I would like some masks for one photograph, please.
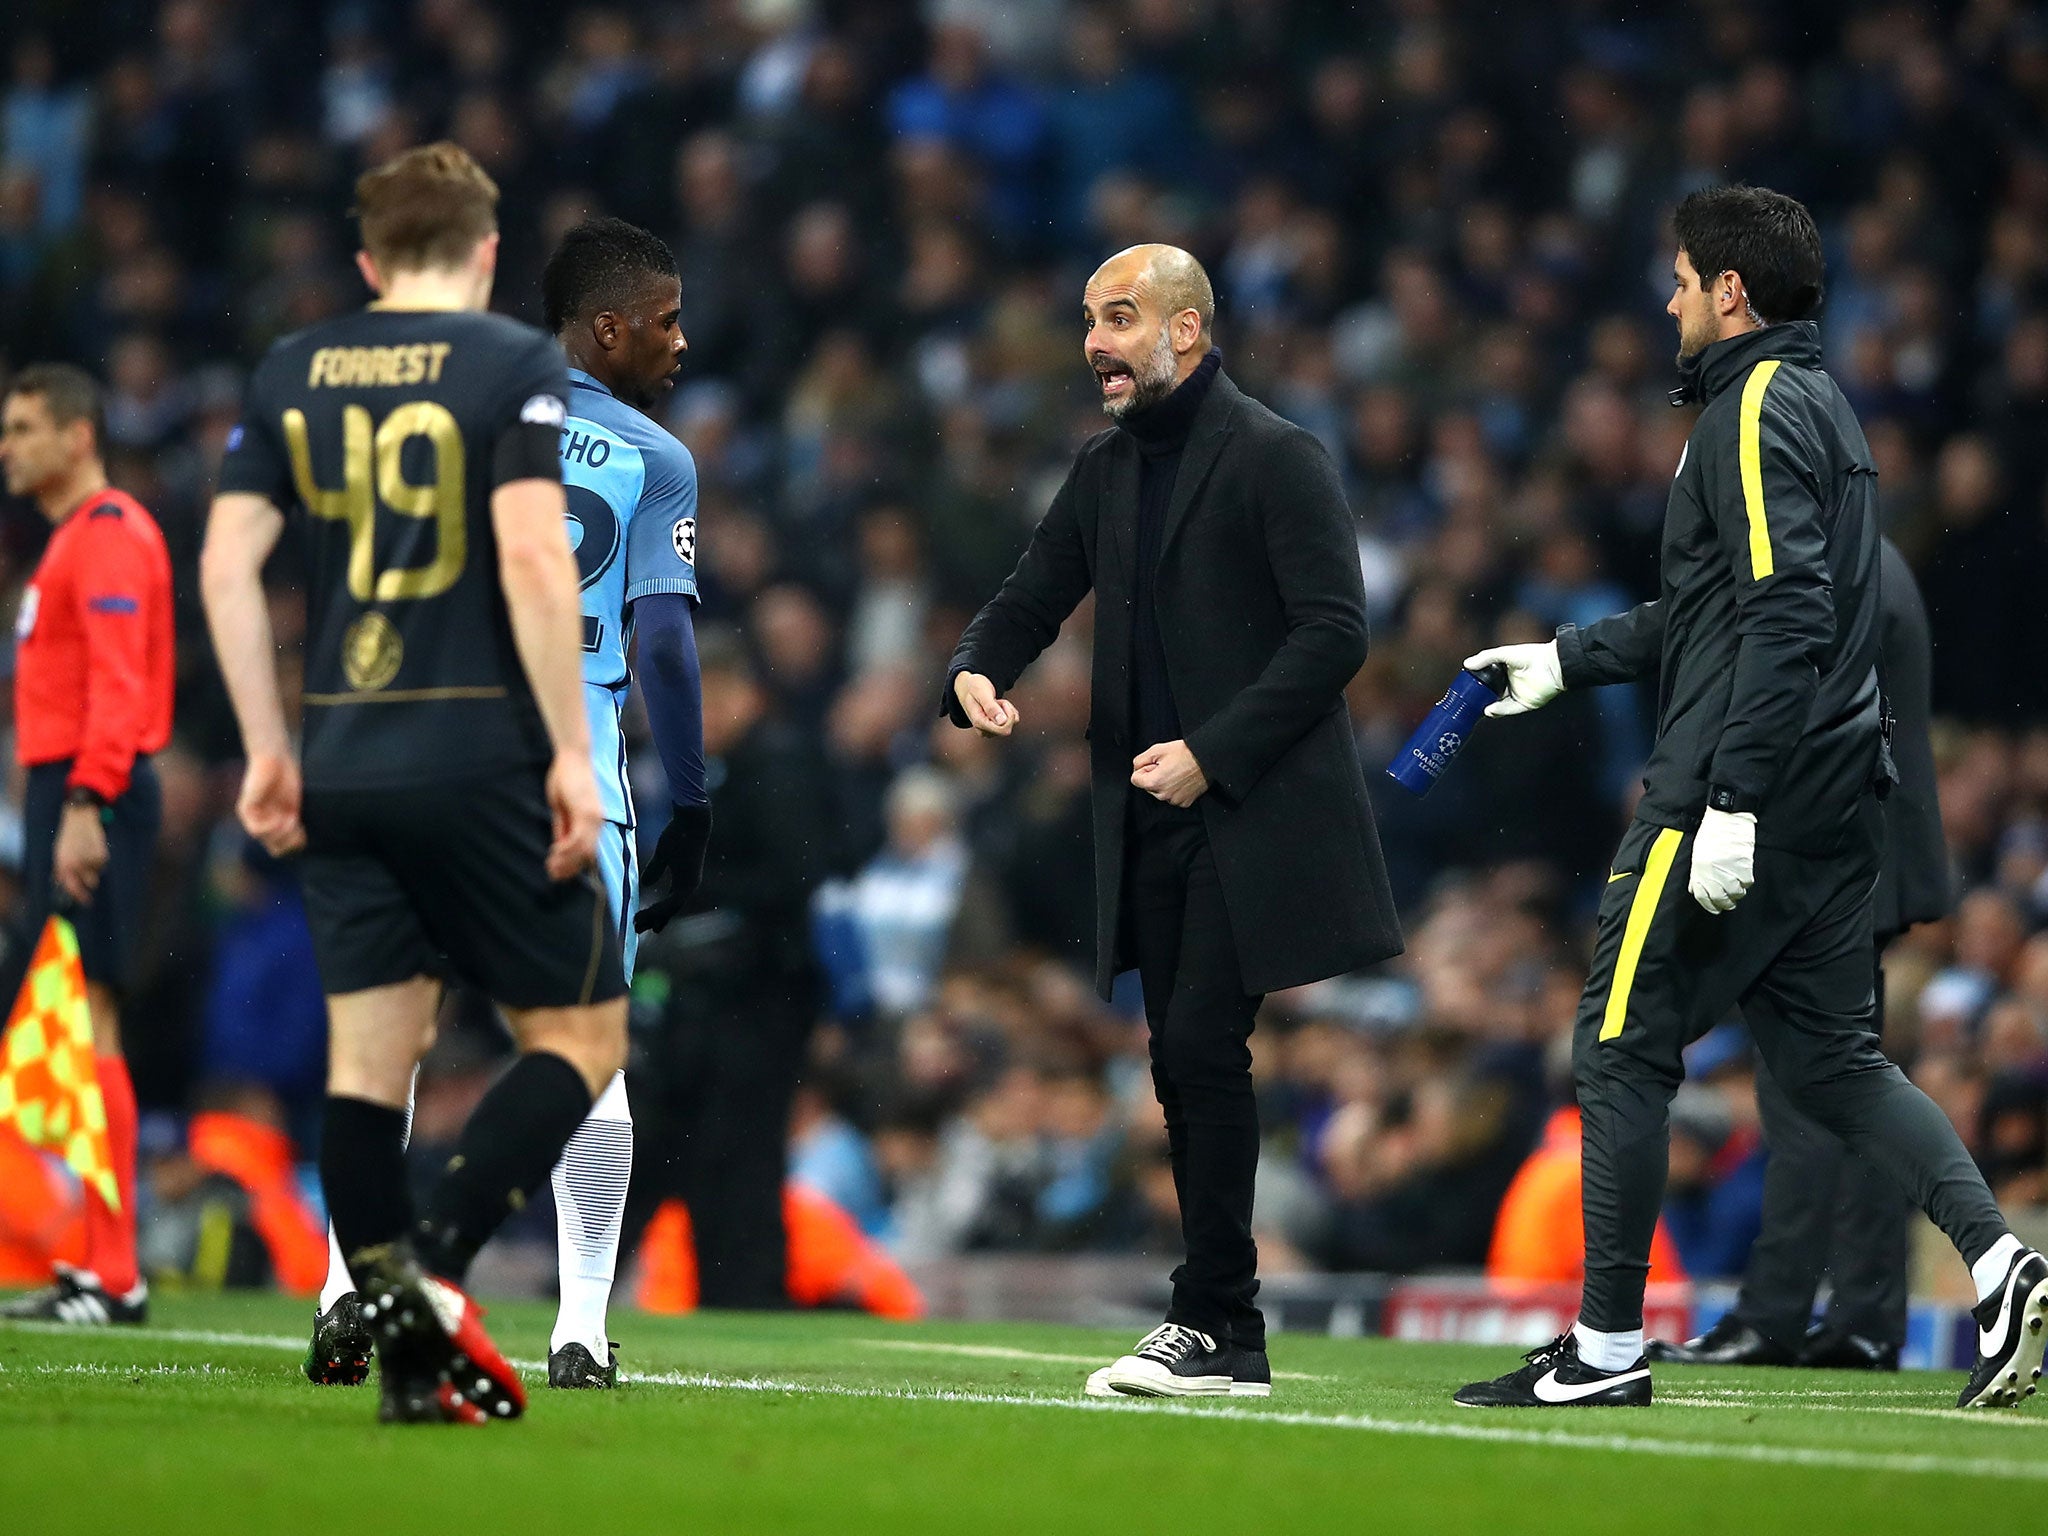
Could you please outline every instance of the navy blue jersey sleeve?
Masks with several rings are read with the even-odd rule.
[[[636,607],[637,671],[654,741],[663,763],[673,803],[683,805],[707,804],[700,667],[695,644],[690,597],[679,593],[653,593]]]
[[[218,489],[222,492],[260,495],[286,510],[297,500],[289,459],[279,438],[277,413],[263,401],[269,368],[262,365],[251,378],[244,400],[242,419],[229,433]]]
[[[559,436],[566,417],[570,389],[565,360],[557,342],[536,332],[530,344],[515,353],[509,364],[507,384],[496,410],[496,422],[492,443],[491,488],[527,478],[560,482]]]

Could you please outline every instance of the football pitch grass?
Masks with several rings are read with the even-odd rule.
[[[1651,1410],[1464,1411],[1447,1401],[1457,1384],[1514,1365],[1514,1349],[1276,1335],[1272,1400],[1092,1403],[1080,1394],[1085,1371],[1130,1346],[1130,1334],[1025,1324],[889,1324],[851,1313],[614,1318],[627,1380],[616,1393],[552,1393],[536,1385],[526,1419],[482,1428],[378,1426],[373,1389],[313,1388],[298,1374],[310,1304],[270,1296],[159,1297],[148,1329],[80,1331],[0,1324],[0,1529],[42,1536],[72,1533],[398,1532],[739,1533],[1400,1532],[1857,1533],[2048,1528],[2048,1409],[1965,1414],[1951,1408],[1961,1376],[1660,1368]],[[491,1310],[497,1340],[523,1364],[544,1360],[552,1308],[508,1303]]]

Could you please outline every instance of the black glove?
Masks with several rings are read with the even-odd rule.
[[[653,887],[666,875],[671,879],[669,895],[640,909],[633,918],[636,932],[659,932],[694,896],[702,881],[712,818],[710,805],[676,805],[640,875],[643,890]]]

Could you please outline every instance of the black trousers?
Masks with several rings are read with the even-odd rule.
[[[1877,1343],[1903,1347],[1906,1331],[1908,1226],[1912,1208],[1905,1195],[1874,1163],[1851,1156],[1843,1142],[1795,1106],[1767,1070],[1758,1074],[1758,1100],[1770,1158],[1766,1168],[1761,1229],[1746,1266],[1734,1314],[1780,1347],[1796,1352],[1807,1330],[1820,1280],[1825,1273],[1832,1289],[1823,1328],[1834,1335],[1855,1334]],[[1881,1015],[1882,969],[1877,970],[1877,990]]]
[[[1249,1043],[1260,998],[1243,990],[1227,911],[1201,815],[1133,794],[1127,827],[1122,908],[1124,953],[1139,969],[1146,1009],[1153,1080],[1165,1117],[1186,1256],[1172,1275],[1173,1299],[1166,1319],[1254,1351],[1265,1349],[1265,1320],[1255,1303],[1257,1254],[1250,1224],[1260,1140]]]
[[[2007,1230],[1989,1191],[1946,1116],[1884,1057],[1877,1044],[1871,899],[1878,863],[1877,806],[1872,801],[1867,832],[1850,851],[1824,858],[1759,847],[1754,887],[1730,914],[1706,913],[1687,892],[1694,835],[1637,821],[1623,838],[1601,906],[1593,965],[1575,1028],[1574,1067],[1584,1126],[1585,1282],[1580,1315],[1587,1327],[1608,1332],[1640,1328],[1650,1246],[1667,1174],[1669,1101],[1683,1075],[1681,1049],[1736,1006],[1748,1024],[1765,1068],[1789,1101],[1891,1179],[1974,1261]]]
[[[788,1244],[783,1205],[790,1112],[815,1014],[812,988],[768,974],[746,984],[720,976],[701,986],[679,977],[667,1008],[663,1031],[629,1072],[635,1116],[635,1152],[620,1252],[632,1253],[656,1208],[669,1197],[681,1198],[689,1208],[698,1267],[700,1304],[710,1309],[775,1310],[788,1307]]]

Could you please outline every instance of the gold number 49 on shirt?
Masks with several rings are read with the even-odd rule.
[[[433,401],[412,401],[396,408],[374,427],[368,409],[352,403],[343,409],[343,485],[326,490],[315,482],[305,413],[294,408],[283,413],[283,426],[298,495],[311,515],[344,523],[349,531],[348,589],[359,602],[431,598],[451,588],[459,577],[466,559],[464,448],[459,424],[447,408]],[[376,508],[379,503],[400,516],[435,521],[437,551],[429,564],[375,571]],[[427,439],[433,450],[434,478],[429,484],[406,480],[400,462],[406,443],[416,437]]]

